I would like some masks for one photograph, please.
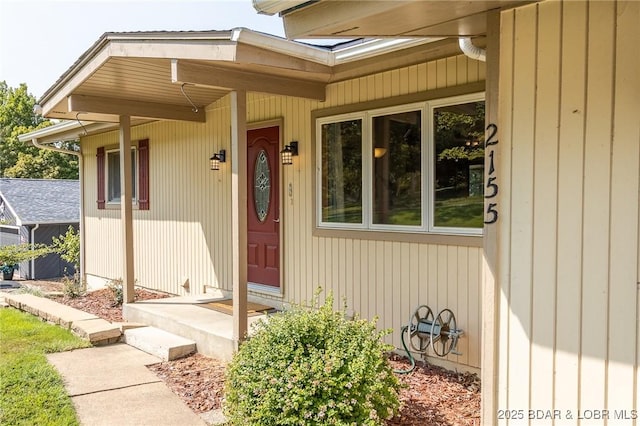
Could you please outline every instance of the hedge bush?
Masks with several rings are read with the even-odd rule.
[[[347,320],[343,312],[333,312],[333,297],[329,294],[324,305],[319,307],[317,293],[311,307],[297,306],[258,322],[251,338],[244,343],[227,368],[224,412],[233,425],[380,425],[397,412],[399,406],[398,393],[400,385],[384,355],[393,348],[383,343],[381,338],[390,331],[377,331],[375,322],[359,319]]]

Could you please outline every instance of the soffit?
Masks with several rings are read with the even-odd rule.
[[[353,1],[345,0],[322,0],[288,13],[283,16],[285,31],[288,38],[323,37],[441,37],[478,36],[486,33],[486,12],[493,9],[508,8],[532,2],[533,1],[494,0],[459,1],[455,0],[396,0],[392,1],[368,0]]]
[[[79,95],[120,100],[124,102],[129,101],[137,101],[187,107],[192,106],[181,92],[181,85],[171,83],[171,59],[135,58],[111,57],[88,78],[71,91],[67,96]],[[70,119],[79,118],[83,120],[118,122],[118,116],[113,114],[102,114],[89,111],[74,111],[69,109],[68,97],[64,97],[46,116],[53,118]],[[190,87],[185,86],[184,90],[195,105],[201,108],[226,95],[230,90],[216,88]]]

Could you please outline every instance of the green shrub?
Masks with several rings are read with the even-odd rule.
[[[225,414],[234,425],[381,425],[385,419],[393,416],[399,408],[398,392],[400,385],[384,354],[393,348],[380,340],[390,331],[376,331],[375,322],[359,319],[347,320],[343,312],[333,312],[333,297],[329,295],[325,304],[319,307],[317,293],[311,308],[297,306],[258,322],[252,337],[243,344],[228,367],[225,388]]]

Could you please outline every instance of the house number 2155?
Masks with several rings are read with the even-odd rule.
[[[498,144],[497,134],[498,128],[496,124],[491,123],[487,127],[488,134],[485,143],[485,149],[489,149],[488,155],[489,161],[489,169],[487,175],[485,194],[484,198],[490,200],[495,198],[499,191],[499,187],[497,183],[495,183],[497,179],[494,161],[494,155],[495,151],[494,146]],[[498,203],[496,202],[488,202],[486,205],[485,217],[484,224],[492,224],[497,222],[499,214],[497,209]]]

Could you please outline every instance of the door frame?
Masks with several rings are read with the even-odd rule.
[[[284,243],[285,239],[284,224],[286,219],[284,213],[284,205],[283,198],[286,193],[284,190],[285,184],[283,174],[283,167],[279,157],[277,163],[279,170],[279,181],[277,186],[279,193],[279,206],[278,204],[280,222],[279,239],[279,278],[280,286],[276,288],[272,286],[249,282],[247,282],[248,289],[253,292],[265,294],[272,296],[284,296]],[[247,133],[251,130],[256,130],[271,127],[278,127],[278,142],[279,150],[283,149],[283,118],[253,122],[248,122],[246,126]],[[243,225],[247,228],[247,222]]]

